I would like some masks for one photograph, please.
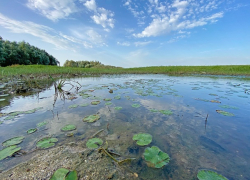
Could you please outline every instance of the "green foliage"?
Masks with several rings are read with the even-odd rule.
[[[147,165],[150,167],[156,168],[160,168],[169,163],[170,159],[168,154],[161,151],[158,147],[154,146],[153,145],[150,149],[150,147],[146,148],[144,154],[143,153],[144,158],[147,162]]]
[[[2,143],[2,145],[7,147],[8,146],[16,145],[21,143],[23,141],[24,137],[22,136],[18,137],[15,137],[7,140]]]
[[[90,122],[91,123],[96,121],[101,117],[99,115],[95,114],[94,115],[90,115],[83,118],[83,121],[86,122]]]
[[[92,105],[96,105],[100,104],[100,101],[92,101],[91,103]]]
[[[118,106],[113,109],[117,110],[121,110],[123,108],[119,106]]]
[[[235,116],[233,115],[235,114],[231,113],[221,110],[216,110],[216,112],[225,116]]]
[[[52,65],[57,65],[59,62],[53,56],[48,54],[45,50],[42,50],[23,41],[21,42],[11,42],[7,40],[0,39],[0,66],[4,67],[16,64],[25,65],[35,64]]]
[[[135,134],[133,137],[133,140],[137,141],[136,143],[140,146],[144,146],[150,144],[152,141],[152,136],[150,134],[144,133],[137,133],[139,134]]]
[[[70,60],[66,60],[63,66],[66,67],[71,67],[86,68],[98,67],[99,68],[116,68],[113,66],[105,65],[98,61],[78,61]]]
[[[36,145],[38,148],[45,149],[52,147],[56,144],[54,143],[58,141],[58,139],[56,138],[47,137],[40,139],[37,143]]]
[[[0,151],[0,160],[2,160],[6,158],[7,157],[11,156],[16,152],[20,150],[22,148],[15,146],[17,145],[12,145],[14,146],[10,146],[1,150]]]
[[[132,104],[132,107],[137,108],[138,108],[142,105],[138,104]]]
[[[76,129],[76,126],[72,124],[70,124],[65,126],[60,130],[65,131],[71,131]]]
[[[197,175],[197,178],[200,180],[228,180],[227,178],[213,171],[207,170],[200,170]]]
[[[37,127],[41,127],[49,123],[45,121],[43,122],[41,122],[37,124]]]
[[[31,129],[30,129],[26,132],[29,134],[31,134],[37,131],[37,128],[33,128]]]
[[[93,149],[97,148],[103,144],[103,143],[102,139],[96,138],[91,138],[93,139],[89,139],[86,144],[87,147],[91,149]]]
[[[50,179],[51,180],[64,180],[69,171],[68,169],[63,168],[59,168],[59,170],[58,168]]]
[[[167,115],[172,115],[174,113],[170,110],[159,110],[160,113]]]

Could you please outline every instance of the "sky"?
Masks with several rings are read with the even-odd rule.
[[[66,60],[81,61],[79,60],[98,61],[104,64],[122,67],[130,67],[192,65],[231,65],[246,64],[250,65],[250,0],[0,0],[0,35],[4,40],[17,41],[25,41],[41,49],[45,50],[59,60],[62,66]]]

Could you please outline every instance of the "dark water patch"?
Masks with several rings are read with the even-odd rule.
[[[214,141],[204,136],[200,136],[199,139],[199,143],[207,149],[216,153],[222,153],[226,152],[226,149],[225,149],[220,145]]]

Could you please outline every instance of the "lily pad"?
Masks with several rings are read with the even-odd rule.
[[[58,139],[56,138],[47,137],[40,139],[37,143],[36,145],[38,148],[45,149],[52,147],[56,144],[54,143],[58,141]]]
[[[121,110],[123,108],[119,106],[118,106],[113,109],[117,110]]]
[[[195,99],[195,100],[204,101],[204,102],[208,102],[210,101],[206,99],[196,98]]]
[[[103,144],[103,143],[102,139],[98,138],[91,138],[93,139],[89,139],[86,144],[87,147],[91,149],[93,149],[97,148]]]
[[[144,133],[137,133],[139,134],[135,134],[133,137],[133,140],[137,141],[136,143],[140,146],[144,146],[150,144],[152,141],[152,136],[150,134]]]
[[[152,148],[148,147],[146,148],[144,154],[143,153],[144,158],[146,161],[148,166],[151,167],[155,168],[159,168],[163,167],[163,166],[168,164],[170,160],[170,158],[168,154],[161,151],[158,147],[154,146],[150,147]]]
[[[100,104],[100,101],[92,101],[91,103],[92,105],[96,105]]]
[[[235,114],[231,113],[221,110],[216,110],[216,112],[225,116],[235,116],[233,115]]]
[[[71,124],[65,126],[60,130],[65,131],[71,131],[76,129],[76,126]]]
[[[74,171],[70,171],[67,175],[65,179],[66,180],[77,180],[78,179],[77,175],[77,171],[75,169]]]
[[[213,171],[207,170],[200,170],[197,175],[197,178],[200,180],[228,180],[227,178]]]
[[[41,127],[49,123],[45,121],[43,122],[41,122],[37,124],[37,127]]]
[[[113,102],[109,102],[105,103],[105,105],[111,105],[112,103]]]
[[[150,109],[151,112],[158,112],[158,110],[156,109]]]
[[[0,160],[6,159],[5,158],[13,155],[13,154],[21,149],[21,147],[17,147],[16,145],[12,145],[12,146],[7,147],[1,150],[0,151]]]
[[[137,108],[138,108],[142,105],[138,104],[132,104],[132,107]]]
[[[3,122],[4,121],[0,121],[0,126]]]
[[[72,105],[70,105],[69,108],[75,108],[79,106],[76,104]]]
[[[216,100],[212,100],[209,102],[216,103],[222,103],[220,101]]]
[[[117,100],[121,99],[121,96],[116,96],[113,98]]]
[[[82,103],[84,104],[81,104],[78,106],[85,107],[89,105],[88,103]]]
[[[2,143],[2,145],[6,147],[19,144],[23,141],[24,137],[22,136],[18,137],[15,137],[7,140]]]
[[[29,134],[33,133],[37,131],[37,128],[33,128],[31,129],[30,129],[26,132]]]
[[[219,95],[210,93],[209,95],[213,96],[217,96]]]
[[[230,109],[238,109],[238,108],[234,106],[224,105],[220,105],[221,108]]]
[[[92,115],[90,115],[83,118],[83,121],[86,122],[90,122],[91,123],[96,121],[101,118],[100,117],[100,116],[96,114]]]
[[[59,170],[58,168],[50,179],[51,180],[64,180],[66,176],[69,172],[69,170],[64,168],[59,168]]]
[[[159,110],[160,113],[167,115],[172,115],[174,113],[170,110]]]
[[[15,116],[9,116],[4,119],[5,120],[10,120],[15,118]]]
[[[111,101],[113,99],[109,98],[105,98],[104,101]]]

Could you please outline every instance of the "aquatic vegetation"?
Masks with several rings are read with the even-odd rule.
[[[71,105],[67,108],[75,108],[79,106],[76,104],[72,105]]]
[[[4,121],[0,121],[0,126],[3,122]]]
[[[167,115],[172,115],[174,113],[170,110],[159,110],[160,113]]]
[[[195,100],[204,101],[204,102],[208,102],[210,101],[206,99],[196,98],[195,99]]]
[[[133,137],[133,141],[134,139],[139,146],[144,146],[150,144],[152,141],[152,135],[145,133],[138,133],[137,135],[136,133]]]
[[[103,144],[103,143],[102,139],[98,138],[91,138],[93,139],[89,139],[86,144],[87,147],[91,149],[93,149],[97,148]]]
[[[9,116],[4,119],[5,120],[10,120],[15,118],[17,116]]]
[[[92,101],[91,103],[92,105],[96,105],[100,104],[100,101]]]
[[[0,151],[0,160],[2,160],[13,155],[15,153],[21,149],[21,147],[17,147],[16,145],[12,145],[12,146],[7,147],[1,150]]]
[[[238,108],[234,106],[224,105],[220,105],[221,108],[230,109],[238,109]]]
[[[121,99],[121,96],[116,96],[113,98],[117,100]]]
[[[101,118],[100,117],[100,116],[96,114],[92,115],[90,115],[83,118],[83,121],[86,122],[90,122],[91,123],[96,121]]]
[[[113,99],[109,98],[105,98],[104,101],[111,101]]]
[[[105,105],[111,105],[112,103],[113,102],[109,102],[105,103]]]
[[[216,112],[225,116],[235,116],[233,115],[235,114],[231,113],[221,110],[216,110]]]
[[[81,104],[78,106],[85,107],[89,105],[88,103],[82,103],[84,104]]]
[[[208,95],[215,96],[219,96],[216,94],[211,93]]]
[[[7,140],[2,143],[2,145],[6,147],[9,146],[20,144],[23,140],[25,138],[22,136],[18,137],[15,137]]]
[[[71,171],[67,174],[67,175],[65,179],[66,180],[78,180],[77,171],[75,170]]]
[[[240,95],[238,95],[238,97],[243,98],[248,98],[248,96]]]
[[[93,95],[87,94],[80,94],[80,97],[81,95],[83,99],[86,99],[92,96]]]
[[[228,180],[227,178],[213,171],[207,170],[200,170],[197,175],[197,178],[200,180]]]
[[[156,109],[150,109],[151,112],[160,112]]]
[[[61,131],[71,131],[76,129],[76,126],[72,124],[68,124],[70,125],[67,125],[62,128],[61,127]]]
[[[57,141],[58,143],[58,139],[56,138],[47,137],[40,139],[37,143],[36,145],[38,148],[45,149],[49,148],[54,146]]]
[[[215,103],[222,103],[220,101],[216,100],[210,100],[210,102]]]
[[[141,107],[141,105],[139,104],[132,104],[132,107],[137,108]]]
[[[168,164],[170,160],[170,158],[168,154],[162,151],[157,147],[155,146],[150,147],[152,148],[148,147],[146,148],[144,154],[143,153],[144,158],[146,161],[148,166],[151,167],[155,168],[159,168],[163,167],[163,166]]]
[[[41,122],[37,124],[37,127],[41,127],[49,123],[46,121],[43,122]]]
[[[119,106],[118,106],[113,109],[117,110],[121,110],[123,108]]]
[[[69,170],[64,168],[60,168],[56,170],[50,179],[51,180],[61,180],[65,179],[66,176],[69,172]]]
[[[29,134],[33,133],[37,131],[37,128],[32,128],[34,129],[30,129],[26,132]]]

